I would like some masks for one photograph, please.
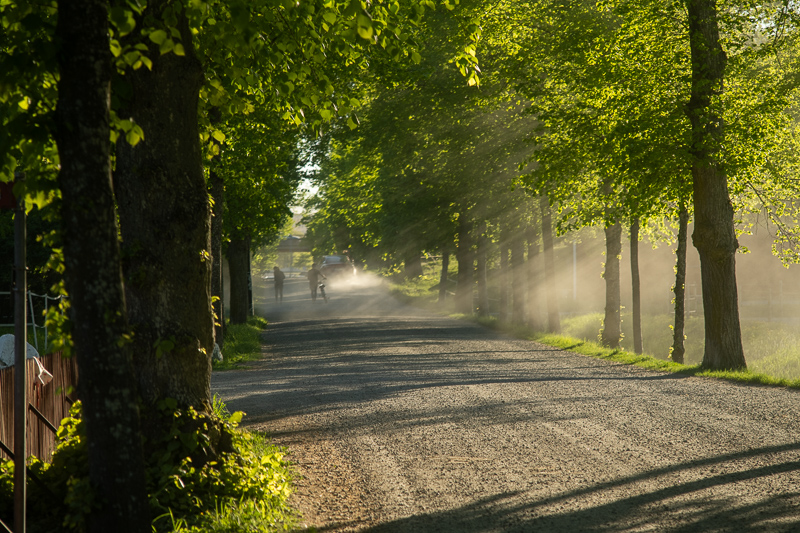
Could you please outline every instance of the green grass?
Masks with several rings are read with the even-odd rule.
[[[243,363],[261,359],[261,337],[268,324],[264,318],[254,316],[249,318],[246,324],[226,324],[224,346],[222,350],[223,361],[213,363],[213,370],[228,370],[240,367]]]
[[[700,369],[703,353],[704,333],[702,317],[687,317],[685,332],[686,364],[674,363],[668,358],[673,336],[671,315],[643,316],[642,325],[645,353],[640,355],[632,352],[631,315],[623,315],[623,338],[620,349],[611,349],[601,346],[598,341],[603,318],[602,313],[592,313],[562,319],[562,333],[558,335],[536,332],[529,328],[500,323],[495,317],[478,317],[452,313],[450,305],[441,306],[436,301],[436,293],[426,289],[437,282],[432,275],[412,282],[393,283],[391,292],[405,302],[460,319],[466,319],[520,338],[532,340],[551,346],[584,355],[655,370],[753,384],[800,388],[800,332],[792,325],[752,321],[742,323],[742,340],[749,369],[742,371],[711,371]]]

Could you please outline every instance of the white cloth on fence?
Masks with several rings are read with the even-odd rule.
[[[12,334],[8,334],[0,336],[0,369],[7,367],[14,366],[15,362],[15,336]],[[29,343],[27,343],[26,358],[35,358],[39,356],[39,354],[35,348]]]
[[[15,360],[15,337],[11,334],[0,336],[0,369],[14,366]],[[49,371],[45,369],[40,360],[38,352],[31,344],[27,343],[27,348],[26,359],[33,359],[37,367],[37,379],[43,385],[47,385],[53,379],[53,375]]]

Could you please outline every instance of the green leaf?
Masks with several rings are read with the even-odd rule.
[[[121,37],[131,32],[135,27],[135,20],[132,11],[119,6],[111,7],[109,14],[111,22],[116,27]]]
[[[159,29],[154,31],[149,34],[149,39],[156,44],[161,45],[167,40],[168,36],[167,32],[163,30]]]
[[[171,39],[167,39],[161,43],[159,47],[159,51],[162,55],[167,53],[173,50],[175,46],[175,42]]]

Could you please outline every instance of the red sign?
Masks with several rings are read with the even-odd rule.
[[[16,200],[13,193],[13,183],[0,182],[0,209],[16,209]]]

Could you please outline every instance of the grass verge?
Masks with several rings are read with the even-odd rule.
[[[598,313],[570,318],[571,323],[563,329],[584,337],[536,332],[526,327],[500,323],[495,317],[480,317],[453,313],[450,305],[438,306],[434,295],[426,289],[431,285],[431,279],[419,279],[409,283],[392,283],[391,291],[394,296],[407,303],[454,318],[468,320],[522,339],[532,340],[553,347],[588,356],[659,371],[678,373],[684,375],[719,379],[746,384],[777,386],[800,389],[800,379],[789,377],[800,364],[800,356],[786,353],[785,345],[791,344],[786,336],[777,336],[776,325],[769,324],[759,328],[751,324],[742,326],[746,352],[757,354],[751,365],[755,370],[733,371],[714,371],[702,369],[700,364],[680,364],[647,353],[637,354],[623,349],[609,349],[596,342],[587,340],[586,336],[596,336],[599,330]],[[772,339],[781,338],[780,350],[773,351],[763,339]],[[693,323],[692,327],[701,329],[702,324]],[[654,317],[660,321],[664,317]]]
[[[222,351],[223,360],[212,364],[213,371],[228,370],[240,367],[243,363],[256,360],[261,358],[261,336],[268,325],[266,319],[256,316],[251,316],[245,324],[233,324],[227,323],[225,329],[225,340]]]

